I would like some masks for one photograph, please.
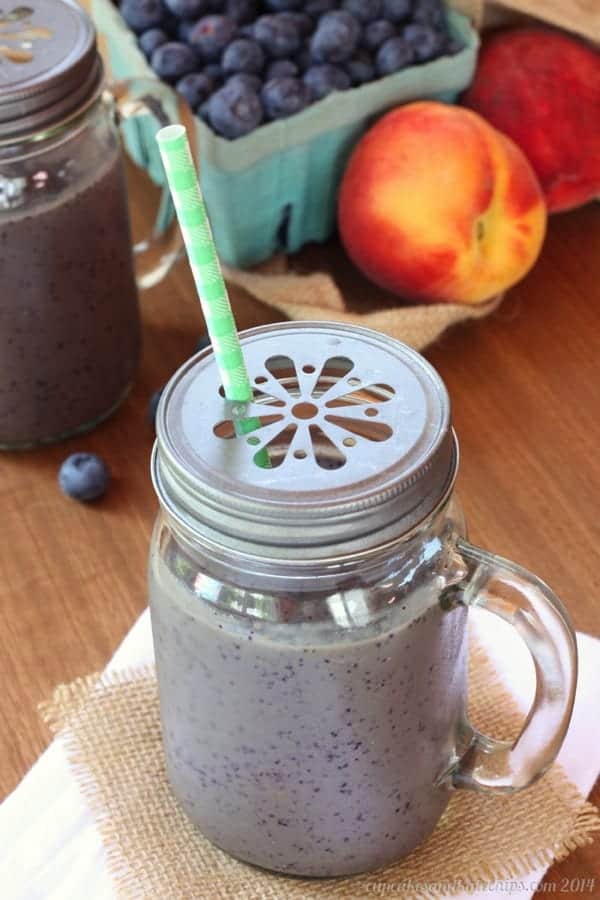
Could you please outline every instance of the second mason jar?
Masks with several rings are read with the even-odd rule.
[[[117,120],[152,110],[164,119],[177,103],[174,93],[164,86],[141,81],[117,85],[112,93],[106,89],[93,23],[76,4],[59,0],[31,0],[27,6],[16,6],[5,18],[0,11],[3,44],[0,59],[0,449],[25,448],[60,439],[98,424],[120,404],[132,385],[140,354],[140,324],[136,283],[147,287],[164,274],[175,257],[180,242],[174,227],[137,246],[134,262]]]
[[[158,413],[153,476],[162,509],[155,528],[150,560],[150,600],[168,778],[184,810],[209,839],[238,858],[276,871],[311,876],[351,874],[381,866],[407,854],[433,830],[455,787],[505,792],[524,788],[543,773],[560,748],[572,709],[576,666],[575,643],[567,615],[552,592],[533,575],[467,543],[462,515],[452,492],[459,460],[446,391],[437,373],[415,351],[375,332],[327,323],[287,323],[243,333],[242,348],[255,390],[252,404],[227,403],[210,349],[189,361],[166,387]],[[528,644],[537,666],[538,688],[530,715],[514,747],[477,733],[466,719],[467,609],[479,605],[511,621]]]

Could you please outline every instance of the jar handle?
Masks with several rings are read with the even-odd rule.
[[[187,129],[195,164],[198,169],[198,154],[195,125],[192,112],[186,102],[171,88],[152,78],[133,78],[110,83],[106,93],[106,101],[112,105],[130,155],[138,165],[146,170],[155,183],[161,185],[162,189],[158,207],[152,230],[148,237],[133,246],[137,286],[142,289],[152,287],[165,276],[179,255],[183,245],[169,190],[166,183],[158,149],[155,145],[154,136],[158,128],[180,121]]]
[[[460,540],[456,548],[468,569],[468,574],[461,584],[452,589],[457,591],[455,599],[466,606],[487,609],[510,623],[525,642],[534,662],[536,677],[536,687],[533,703],[520,733],[515,742],[498,740],[467,726],[467,749],[443,779],[456,787],[487,792],[511,793],[526,788],[544,774],[557,755],[565,736],[573,709],[577,672],[577,649],[575,635],[566,610],[552,590],[534,575],[516,564]]]

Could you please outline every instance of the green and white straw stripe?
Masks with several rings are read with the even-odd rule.
[[[227,399],[244,403],[252,401],[253,393],[245,366],[234,319],[217,255],[208,217],[193,161],[185,128],[181,125],[172,125],[159,130],[157,140],[193,275]]]

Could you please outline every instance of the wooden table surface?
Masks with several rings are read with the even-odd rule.
[[[549,582],[563,598],[578,629],[600,635],[600,531],[598,507],[600,487],[600,204],[552,219],[544,252],[533,272],[509,294],[497,312],[484,321],[455,328],[425,353],[448,384],[463,455],[459,485],[473,540],[531,568]],[[0,544],[0,794],[9,793],[47,744],[49,737],[35,710],[56,684],[102,668],[146,604],[145,567],[150,532],[157,507],[147,469],[154,435],[146,420],[147,399],[190,354],[204,327],[186,263],[179,263],[166,280],[142,296],[145,347],[141,367],[132,394],[115,416],[92,433],[52,448],[0,457],[1,539]],[[63,457],[77,449],[101,453],[111,468],[115,479],[108,495],[95,505],[80,505],[60,495],[56,475]],[[336,243],[302,252],[300,265],[323,265],[334,272],[357,303],[373,290],[351,269]],[[600,856],[597,844],[578,851],[549,874],[559,889],[565,877],[594,877],[600,897]],[[280,317],[237,290],[232,299],[240,327],[273,321]],[[148,217],[148,195],[135,183],[134,225]],[[599,786],[592,797],[600,801]]]

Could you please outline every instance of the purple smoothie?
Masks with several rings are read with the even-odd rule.
[[[88,179],[53,195],[52,189],[25,207],[0,212],[0,447],[20,447],[55,440],[92,426],[113,411],[131,386],[140,353],[140,328],[125,189],[119,153],[111,148],[95,165]]]
[[[150,570],[150,600],[159,683],[167,770],[173,788],[186,813],[210,840],[240,859],[279,871],[310,876],[349,874],[382,866],[405,855],[432,831],[448,800],[449,791],[435,782],[451,763],[457,743],[466,691],[466,609],[442,610],[434,587],[416,589],[396,611],[386,612],[385,621],[347,632],[335,626],[272,624],[234,615],[206,601],[200,581],[195,597],[155,558]]]

